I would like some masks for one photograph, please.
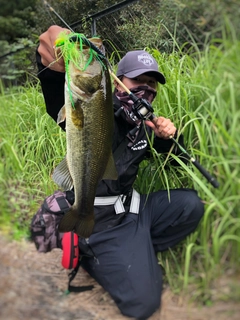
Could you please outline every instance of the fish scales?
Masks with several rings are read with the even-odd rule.
[[[94,227],[94,199],[98,182],[102,179],[117,179],[117,174],[112,154],[113,120],[113,111],[112,94],[110,77],[107,67],[103,68],[102,64],[94,58],[85,71],[78,70],[73,63],[69,62],[69,72],[71,79],[70,87],[72,96],[70,96],[69,85],[65,84],[65,104],[63,108],[60,112],[58,122],[66,120],[66,129],[67,153],[66,157],[63,161],[53,172],[53,180],[66,190],[70,189],[74,186],[75,200],[71,208],[64,216],[59,225],[59,231],[62,232],[74,231],[80,236],[85,238],[90,236]],[[89,49],[85,48],[83,52],[84,56],[88,59]]]

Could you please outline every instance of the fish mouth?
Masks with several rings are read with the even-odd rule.
[[[82,100],[83,95],[84,96],[87,96],[86,92],[83,91],[78,87],[71,82],[70,85],[70,89],[73,94],[76,95],[77,98],[81,100]]]
[[[86,101],[90,99],[91,99],[91,98],[94,93],[95,92],[91,93],[93,92],[87,92],[82,90],[77,86],[73,83],[71,81],[69,88],[73,96],[74,97],[78,100],[82,101]]]
[[[86,77],[87,75],[92,76],[92,73],[85,71],[82,73],[82,77]]]

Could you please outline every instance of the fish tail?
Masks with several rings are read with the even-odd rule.
[[[92,216],[87,216],[83,217],[79,220],[78,224],[75,228],[77,234],[82,237],[84,238],[88,238],[92,233],[94,226],[94,215],[90,215]]]
[[[81,216],[78,211],[73,206],[63,217],[61,220],[58,228],[59,232],[66,232],[73,231],[79,235],[80,237],[87,238],[90,236],[93,230],[94,224],[94,215],[89,216],[89,215],[85,216]]]

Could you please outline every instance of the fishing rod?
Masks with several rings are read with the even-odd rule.
[[[73,32],[74,32],[73,30],[66,22],[54,9],[46,0],[43,0],[43,4],[51,11],[64,23],[67,28]]]
[[[145,99],[139,98],[131,92],[113,72],[112,68],[110,63],[102,51],[97,47],[87,38],[81,35],[81,39],[85,45],[91,48],[98,53],[99,57],[105,60],[109,66],[108,70],[110,74],[118,83],[128,94],[130,98],[133,102],[133,106],[132,109],[137,119],[142,120],[147,120],[152,121],[155,125],[158,117],[154,114],[154,110],[151,104]],[[188,159],[201,173],[208,181],[213,187],[217,188],[219,187],[219,183],[193,156],[189,154],[185,148],[172,136],[168,138],[170,138],[174,143]],[[68,27],[72,32],[74,32],[71,28],[60,16],[47,2],[48,1],[43,0],[44,4]],[[70,41],[77,42],[79,39],[79,37],[73,35],[70,39]]]
[[[117,76],[112,73],[111,73],[114,78],[120,85],[128,94],[134,104],[132,109],[137,118],[141,120],[149,120],[156,124],[157,118],[155,114],[154,116],[154,111],[152,105],[145,99],[136,97],[121,81],[121,80],[116,77]],[[188,153],[186,149],[172,136],[168,137],[173,141],[182,152],[193,164],[212,185],[213,187],[217,188],[219,187],[219,183],[194,157]]]
[[[122,82],[112,71],[110,67],[109,72],[111,75],[128,94],[133,102],[133,111],[136,117],[141,120],[149,120],[156,124],[157,117],[153,114],[154,110],[151,104],[145,99],[139,98],[130,91]],[[182,152],[193,164],[202,174],[212,185],[213,187],[218,188],[219,184],[215,178],[192,156],[187,151],[173,136],[168,137],[173,141]],[[100,57],[106,60],[109,65],[111,65],[107,59],[100,49],[95,46],[92,42],[86,38],[82,40],[86,45],[90,47],[98,53]],[[77,40],[73,36],[71,40]]]

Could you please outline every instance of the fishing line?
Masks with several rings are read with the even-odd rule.
[[[111,65],[107,58],[105,56],[103,52],[90,41],[85,36],[81,35],[83,43],[88,46],[92,49],[98,54],[100,58],[105,60],[109,66],[108,70],[110,74],[118,83],[128,94],[132,101],[134,102],[133,109],[136,117],[141,120],[149,120],[156,124],[156,120],[157,118],[154,114],[153,108],[149,102],[145,99],[139,98],[132,93],[122,82],[117,76],[113,73]],[[172,136],[168,137],[173,141],[182,152],[203,175],[213,187],[217,188],[219,187],[219,183],[193,156],[189,154],[185,148]],[[47,2],[48,1],[43,0],[44,4],[68,27],[68,29],[74,32],[71,28],[59,15]],[[76,42],[80,39],[74,34],[71,38],[72,42]]]
[[[43,0],[43,4],[58,17],[67,27],[67,28],[73,32],[74,32],[73,30],[64,20],[50,5],[47,1]]]
[[[55,25],[57,24],[54,19],[50,12],[51,10],[49,8],[50,6],[46,4],[44,0],[42,1],[44,6],[45,4],[46,6],[45,11],[46,11],[48,15]]]

